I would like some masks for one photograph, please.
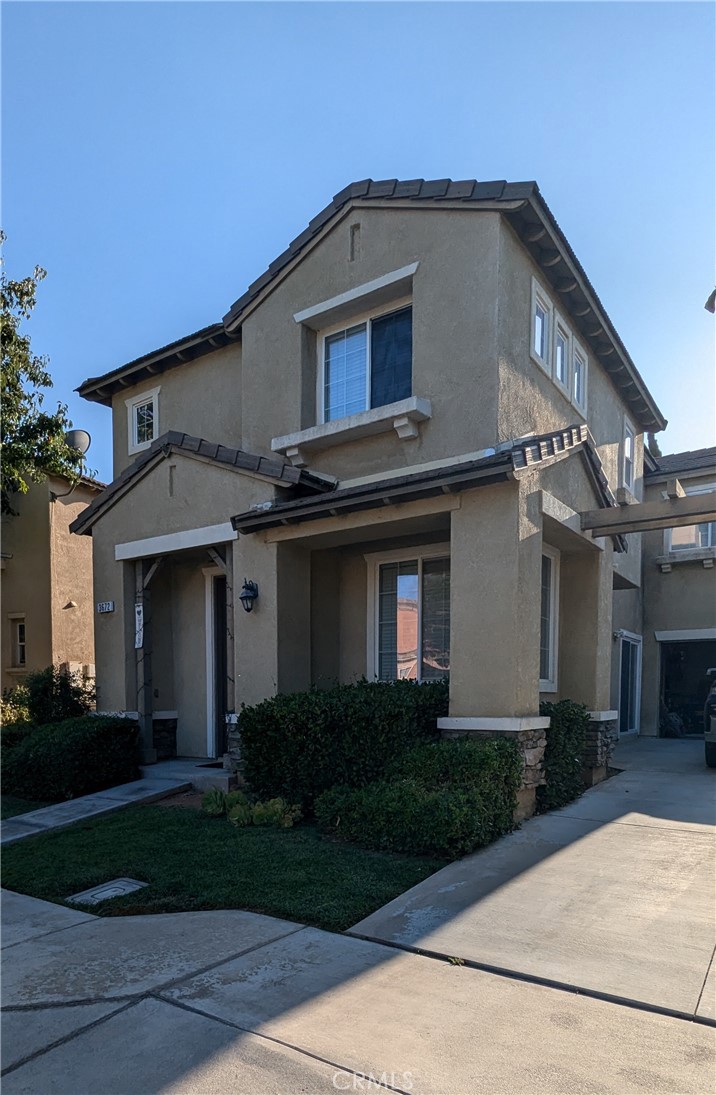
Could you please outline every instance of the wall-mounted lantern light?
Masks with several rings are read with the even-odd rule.
[[[240,594],[240,600],[245,611],[251,612],[255,601],[259,595],[257,583],[244,579],[242,590]]]

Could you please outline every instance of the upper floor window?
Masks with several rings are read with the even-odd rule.
[[[575,405],[582,410],[586,412],[587,372],[587,357],[585,353],[575,341],[573,344],[573,365],[572,376],[573,380],[572,389],[572,400]]]
[[[665,546],[667,551],[678,551],[695,550],[716,547],[716,522],[711,521],[666,530],[666,542]],[[716,482],[711,484],[685,488],[686,495],[704,494],[716,490]]]
[[[622,464],[622,485],[631,491],[634,489],[635,475],[635,432],[634,428],[628,420],[625,420],[624,427]]]
[[[558,321],[555,331],[554,377],[558,384],[569,393],[571,387],[570,368],[571,361],[570,348],[571,338],[565,327]]]
[[[532,355],[547,372],[551,372],[550,357],[550,343],[552,310],[548,298],[543,293],[534,278],[532,284],[532,332],[531,351]]]
[[[26,665],[26,624],[24,615],[11,617],[12,641],[12,663],[14,668],[24,668]]]
[[[375,315],[349,327],[324,333],[322,343],[322,421],[328,422],[405,399],[412,395],[412,306],[406,306],[385,314]]]
[[[158,397],[160,388],[158,387],[126,400],[128,423],[128,453],[136,453],[148,448],[159,435],[159,418]]]

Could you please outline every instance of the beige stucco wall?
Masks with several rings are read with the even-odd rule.
[[[49,505],[49,523],[51,550],[51,581],[52,641],[54,661],[74,665],[94,664],[94,609],[92,585],[92,545],[88,539],[75,536],[69,531],[70,524],[97,496],[97,491],[80,484],[69,495],[65,494],[68,488],[62,480],[52,479],[49,487],[58,497]]]
[[[272,438],[317,424],[315,340],[293,321],[293,314],[414,262],[420,262],[413,280],[413,394],[431,401],[433,419],[423,424],[418,440],[400,441],[394,432],[332,448],[312,457],[310,467],[342,477],[364,475],[479,449],[493,443],[496,425],[497,374],[495,368],[495,336],[498,215],[453,211],[448,215],[418,209],[361,209],[344,218],[271,293],[243,324],[242,405],[252,408],[244,423],[244,444],[250,451],[265,452]],[[350,227],[357,222],[361,227],[360,259],[348,262]]]
[[[586,423],[594,439],[609,485],[614,493],[621,485],[621,473],[624,421],[628,407],[580,333],[578,326],[567,310],[564,299],[552,291],[548,281],[521,244],[508,224],[502,222],[500,231],[499,268],[498,360],[500,390],[498,424],[498,441],[504,441],[531,433],[541,434],[573,424]],[[536,279],[555,310],[577,338],[588,359],[587,417],[575,406],[530,355],[532,276]],[[617,573],[635,586],[640,584],[641,564],[640,536],[628,536],[629,552],[614,557]],[[634,496],[641,500],[643,485],[643,435],[632,420],[637,432],[636,440]]]
[[[133,386],[126,388],[112,398],[113,472],[115,479],[139,454],[128,452],[128,411],[125,400],[159,387],[159,433],[175,430],[234,447],[241,447],[241,343],[237,342]]]

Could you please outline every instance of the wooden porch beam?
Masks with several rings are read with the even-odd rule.
[[[707,493],[672,497],[667,500],[639,503],[618,509],[610,508],[581,512],[581,526],[584,531],[590,530],[594,536],[616,535],[660,529],[674,528],[712,521],[716,521],[716,490]]]
[[[160,556],[151,564],[144,577],[143,582],[143,589],[147,590],[153,578],[163,563],[165,558],[164,556]]]

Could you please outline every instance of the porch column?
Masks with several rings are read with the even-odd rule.
[[[563,553],[561,559],[559,668],[559,696],[585,704],[591,711],[604,712],[610,708],[611,686],[613,577],[613,549],[611,541],[606,541],[603,550],[575,553]]]
[[[501,720],[538,716],[539,703],[539,662],[541,546],[541,519],[538,494],[517,483],[495,485],[461,494],[461,507],[451,515],[451,643],[450,718],[494,719],[498,730]]]
[[[311,680],[310,612],[310,550],[292,543],[270,543],[259,534],[241,537],[235,548],[234,563],[236,698],[237,709],[243,704],[251,705],[277,693],[309,689]],[[238,599],[244,578],[257,582],[259,595],[251,614],[245,613]]]

